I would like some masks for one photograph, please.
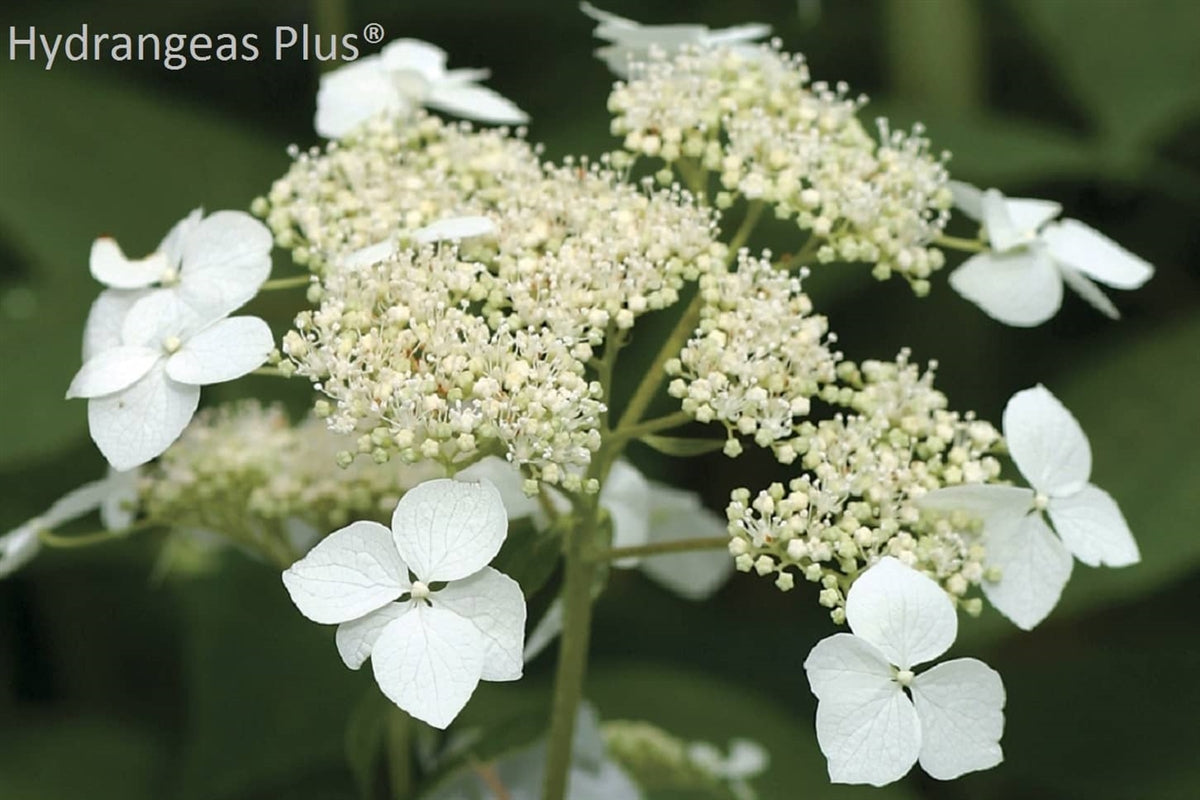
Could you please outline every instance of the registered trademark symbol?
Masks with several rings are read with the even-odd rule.
[[[363,37],[368,43],[377,44],[383,40],[385,33],[384,27],[379,23],[373,22],[365,25],[363,29]]]

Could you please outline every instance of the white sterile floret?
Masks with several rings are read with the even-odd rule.
[[[199,208],[172,227],[154,252],[142,259],[132,260],[126,258],[115,240],[104,236],[93,243],[89,267],[94,278],[111,288],[102,294],[93,307],[85,334],[85,351],[103,349],[103,339],[114,345],[125,311],[152,288],[156,293],[169,293],[198,311],[224,315],[241,306],[254,297],[271,271],[272,234],[263,224],[241,211],[217,211],[205,218]]]
[[[507,536],[507,518],[498,490],[489,483],[437,479],[416,486],[402,497],[393,514],[391,530],[375,522],[356,522],[329,535],[282,575],[286,589],[302,614],[319,623],[338,624],[337,647],[346,665],[356,670],[370,657],[377,683],[388,698],[411,715],[444,730],[465,706],[480,680],[509,681],[521,678],[526,605],[517,582],[488,566]]]
[[[582,1],[580,10],[598,23],[592,35],[611,43],[596,50],[595,55],[606,63],[610,70],[619,77],[627,77],[631,61],[643,61],[652,47],[669,53],[686,45],[705,47],[728,46],[735,50],[753,53],[754,49],[737,45],[762,39],[771,34],[771,26],[760,23],[748,23],[714,31],[701,24],[677,24],[645,25],[602,10]]]
[[[1013,461],[1032,488],[997,485],[966,485],[941,489],[918,500],[920,507],[940,512],[965,511],[983,519],[982,539],[987,555],[985,566],[1000,570],[997,581],[986,573],[981,586],[993,605],[1022,629],[1031,629],[1044,619],[1057,603],[1072,570],[1072,555],[1089,566],[1125,567],[1140,561],[1139,549],[1118,506],[1108,493],[1088,482],[1092,464],[1089,442],[1076,419],[1046,388],[1040,385],[1014,394],[1003,413],[1003,431]],[[1055,527],[1048,526],[1043,511]]]
[[[50,530],[98,509],[105,529],[113,531],[127,528],[132,523],[137,495],[137,471],[119,472],[111,469],[105,478],[85,484],[73,490],[58,500],[45,512],[0,537],[0,578],[8,576],[26,564],[36,556],[41,547],[39,535],[42,530]]]
[[[728,756],[723,755],[718,747],[708,742],[692,742],[687,749],[688,759],[709,774],[726,782],[731,792],[737,800],[754,800],[756,796],[748,781],[766,771],[770,760],[769,754],[761,744],[749,739],[737,738],[730,742]]]
[[[1051,318],[1061,305],[1064,282],[1089,303],[1114,320],[1120,316],[1116,308],[1093,281],[1124,290],[1139,288],[1153,275],[1154,267],[1077,219],[1056,220],[1063,208],[1056,202],[1035,199],[1007,198],[996,189],[980,190],[967,184],[952,182],[956,205],[969,217],[980,222],[991,250],[971,257],[950,275],[950,285],[962,296],[978,305],[990,316],[1006,324],[1023,327],[1037,326]]]
[[[851,587],[846,604],[846,617],[852,633],[838,633],[817,643],[804,663],[812,693],[818,698],[816,729],[819,746],[827,758],[831,781],[881,786],[902,778],[918,760],[925,772],[939,780],[951,780],[966,773],[995,767],[1003,758],[999,741],[1003,730],[1005,693],[999,674],[977,659],[954,659],[915,675],[912,668],[944,654],[957,636],[957,620],[953,604],[937,583],[888,556],[861,575]]]
[[[90,435],[113,468],[124,470],[143,464],[161,454],[181,434],[197,408],[201,386],[231,380],[245,375],[264,363],[275,345],[269,327],[259,318],[246,316],[226,318],[227,311],[197,310],[171,292],[155,292],[134,302],[123,320],[118,342],[93,354],[74,377],[66,396],[87,398]]]
[[[422,107],[429,107],[458,116],[495,124],[523,124],[529,117],[513,103],[494,91],[477,84],[489,76],[489,70],[473,69],[446,70],[447,53],[434,45],[414,39],[401,39],[388,44],[379,54],[364,57],[322,76],[317,98],[315,125],[318,134],[330,138],[339,138],[377,114],[409,116]]]

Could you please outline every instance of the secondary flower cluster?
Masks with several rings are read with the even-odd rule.
[[[701,422],[720,421],[729,432],[725,452],[733,457],[742,450],[736,434],[753,437],[758,446],[771,447],[785,464],[795,459],[795,448],[789,443],[799,419],[809,415],[811,398],[836,379],[836,364],[840,356],[826,347],[836,339],[828,330],[827,318],[813,314],[811,301],[801,290],[801,281],[742,251],[735,271],[710,273],[699,280],[702,304],[698,329],[677,358],[666,362],[667,375],[676,376],[669,386],[670,395],[681,399],[683,410]]]
[[[724,193],[716,198],[720,207],[738,196],[772,205],[778,217],[792,220],[815,237],[819,261],[869,262],[880,280],[894,273],[904,276],[919,294],[929,291],[928,277],[943,264],[942,252],[930,246],[948,221],[952,198],[943,159],[931,157],[928,142],[917,128],[910,134],[894,131],[881,119],[877,139],[865,130],[856,115],[865,100],[848,96],[847,86],[811,82],[803,58],[766,46],[717,49],[687,46],[671,57],[652,49],[647,61],[633,64],[629,81],[617,84],[609,100],[613,130],[629,153],[663,159],[684,171],[699,169],[716,174]]]
[[[734,490],[728,512],[731,552],[739,569],[775,576],[776,585],[786,591],[793,587],[796,575],[821,586],[820,601],[839,623],[844,619],[845,592],[863,569],[888,554],[938,580],[970,612],[979,612],[980,600],[963,596],[982,579],[984,550],[970,535],[946,523],[923,519],[915,500],[929,491],[968,480],[989,481],[999,476],[1000,464],[991,454],[999,448],[1000,434],[989,424],[946,409],[946,397],[932,387],[933,369],[922,374],[903,352],[894,363],[866,361],[860,368],[846,361],[838,370],[846,386],[828,388],[823,399],[840,402],[854,411],[817,422],[803,422],[791,443],[805,472],[785,486],[777,483],[753,496],[748,489]]]

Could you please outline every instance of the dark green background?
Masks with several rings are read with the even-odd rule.
[[[1010,393],[1041,380],[1075,412],[1092,440],[1096,482],[1117,497],[1142,545],[1143,565],[1118,572],[1078,567],[1058,612],[1033,634],[1021,634],[992,612],[965,627],[955,652],[980,656],[1002,672],[1010,694],[1003,766],[948,785],[915,776],[882,792],[828,786],[812,733],[813,707],[800,664],[812,644],[831,629],[807,585],[783,597],[767,581],[740,575],[708,605],[688,605],[633,576],[620,576],[599,606],[590,694],[605,715],[647,718],[688,737],[753,736],[768,745],[776,765],[760,783],[765,798],[1192,798],[1200,792],[1198,596],[1200,551],[1200,318],[1200,179],[1200,5],[1188,0],[1014,0],[974,3],[940,0],[646,3],[611,0],[610,9],[646,21],[771,22],[788,49],[805,52],[817,79],[845,80],[876,99],[865,112],[926,121],[935,144],[952,150],[955,177],[1050,199],[1157,265],[1154,281],[1137,293],[1112,292],[1127,319],[1111,323],[1071,296],[1056,319],[1036,330],[1005,329],[953,294],[939,275],[931,298],[917,303],[901,283],[876,284],[856,269],[819,273],[808,285],[851,358],[890,357],[903,344],[941,363],[940,382],[957,408],[973,408],[994,421]],[[87,21],[94,32],[257,32],[265,45],[274,26],[307,21],[304,3],[26,2],[0,11],[0,397],[0,531],[12,528],[103,468],[86,435],[84,404],[60,399],[76,368],[84,314],[98,288],[86,271],[91,239],[112,232],[132,254],[143,252],[193,206],[243,208],[287,168],[286,144],[311,144],[316,64],[264,55],[254,65],[196,64],[174,73],[153,64],[57,63],[52,71],[8,61],[8,26],[67,35]],[[123,546],[48,555],[0,586],[0,798],[73,798],[338,798],[355,796],[342,755],[345,721],[371,681],[340,666],[331,636],[294,613],[273,570],[232,557],[217,574],[151,583],[155,538]],[[590,55],[589,23],[570,2],[441,0],[435,3],[354,3],[348,29],[378,20],[391,35],[429,39],[451,52],[451,66],[492,66],[495,86],[532,114],[531,136],[553,157],[610,148],[604,100],[610,77]],[[544,657],[519,685],[489,685],[468,709],[467,720],[495,720],[537,703],[550,669]],[[747,468],[715,456],[695,463],[691,479],[717,508]],[[205,393],[208,400],[299,389],[253,378]],[[295,297],[273,295],[252,305],[282,334]],[[784,251],[795,244],[782,226],[758,241]],[[669,466],[637,452],[647,471],[669,476]],[[768,481],[771,467],[759,459],[757,480]]]

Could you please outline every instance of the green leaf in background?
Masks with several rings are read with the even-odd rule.
[[[525,596],[530,598],[543,587],[553,574],[558,562],[561,544],[557,533],[548,529],[539,529],[531,519],[527,518],[510,523],[507,537],[501,549],[491,565],[495,569],[507,575],[519,583]]]
[[[1147,2],[1081,2],[1077,0],[1016,0],[1013,4],[1076,93],[1094,115],[1103,138],[1115,149],[1145,148],[1200,110],[1200,48],[1195,45],[1200,25],[1200,4],[1190,0],[1151,0]]]
[[[0,283],[0,296],[19,299],[17,314],[11,313],[12,303],[0,303],[0,341],[4,342],[6,372],[21,377],[0,386],[0,418],[20,423],[4,425],[0,449],[0,466],[14,464],[54,450],[85,435],[85,404],[62,400],[68,382],[80,364],[80,342],[87,309],[102,287],[89,276],[87,261],[91,240],[104,233],[115,235],[131,255],[152,250],[171,225],[196,206],[245,208],[288,163],[283,147],[210,113],[124,82],[107,81],[75,71],[45,71],[35,66],[4,64],[0,114],[0,152],[5,153],[0,193],[0,235],[30,268],[28,276]]]
[[[725,439],[710,439],[690,437],[677,437],[653,435],[647,435],[638,440],[655,450],[668,456],[689,457],[701,455],[721,450],[725,444]]]
[[[382,761],[389,707],[376,686],[372,685],[364,693],[352,712],[346,729],[345,742],[346,757],[361,797],[368,800],[374,796],[376,783]]]

